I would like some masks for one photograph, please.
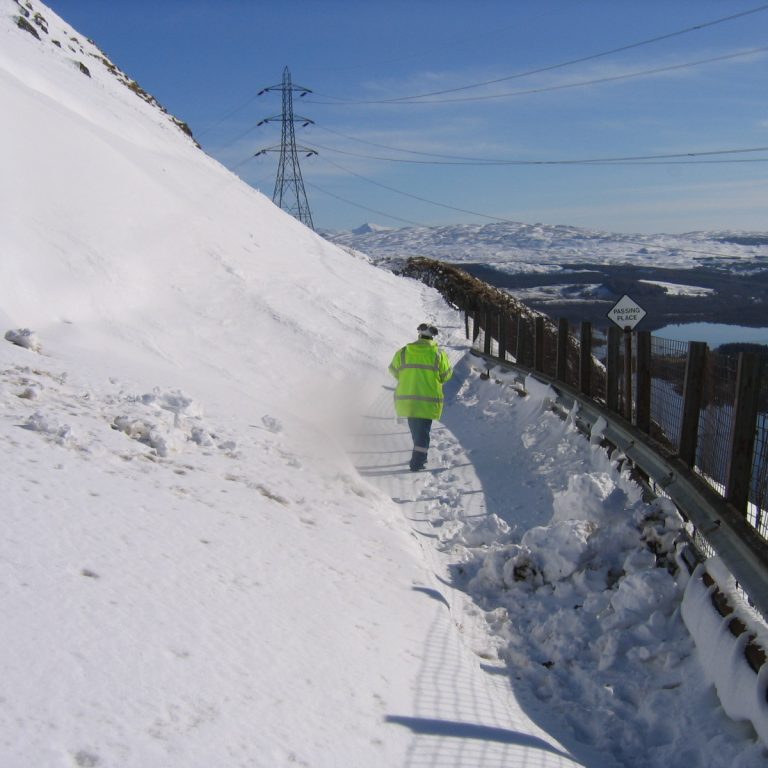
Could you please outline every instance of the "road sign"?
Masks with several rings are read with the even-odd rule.
[[[622,329],[633,329],[643,318],[647,313],[635,301],[625,294],[612,308],[608,313],[608,317]]]

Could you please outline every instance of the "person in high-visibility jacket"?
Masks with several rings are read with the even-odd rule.
[[[404,346],[396,352],[389,367],[389,371],[397,381],[394,398],[397,417],[407,418],[413,441],[413,450],[409,465],[412,472],[424,469],[427,459],[432,421],[440,418],[443,410],[443,384],[451,378],[453,371],[448,357],[433,338],[439,333],[435,326],[423,323],[418,326],[418,339]]]

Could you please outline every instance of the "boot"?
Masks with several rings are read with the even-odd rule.
[[[426,466],[427,453],[423,450],[414,449],[410,461],[409,466],[411,471],[414,472],[422,470]]]

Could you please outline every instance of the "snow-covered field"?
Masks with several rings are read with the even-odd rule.
[[[0,0],[0,264],[0,479],[3,531],[0,547],[0,767],[5,768],[166,768],[312,766],[632,766],[751,767],[768,763],[765,746],[750,723],[727,718],[681,617],[682,587],[649,553],[645,539],[671,540],[681,524],[673,508],[645,502],[613,458],[546,409],[548,393],[530,383],[525,398],[501,373],[482,378],[460,337],[460,322],[432,290],[360,260],[314,235],[199,151],[173,120],[123,85],[96,48],[41,3]],[[405,472],[409,437],[393,416],[386,364],[425,318],[439,325],[456,366],[443,425],[436,425],[429,472]],[[749,719],[761,715],[746,691],[729,689]],[[40,39],[16,25],[23,6]]]
[[[409,257],[421,256],[463,266],[473,275],[511,293],[517,299],[554,318],[566,317],[574,326],[587,319],[597,327],[604,326],[609,309],[627,292],[648,311],[642,330],[657,331],[669,325],[700,323],[704,319],[730,327],[703,337],[684,335],[687,340],[703,340],[716,346],[721,335],[725,342],[748,341],[749,331],[743,327],[762,328],[760,343],[766,338],[766,307],[768,303],[768,233],[699,232],[676,235],[640,235],[590,231],[573,227],[507,222],[387,229],[368,224],[350,232],[327,233],[327,238],[355,252],[362,252],[382,266],[398,270]]]
[[[764,233],[699,232],[676,235],[655,234],[651,235],[597,232],[569,226],[554,226],[508,222],[469,224],[391,229],[369,224],[348,232],[327,233],[334,242],[365,252],[380,261],[398,261],[415,255],[457,263],[483,263],[509,273],[547,273],[560,271],[574,264],[616,264],[687,269],[702,265],[738,265],[740,269],[748,268],[752,261],[758,269],[765,269],[768,261],[768,235]]]

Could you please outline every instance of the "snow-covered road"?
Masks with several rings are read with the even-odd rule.
[[[351,451],[358,472],[398,503],[423,550],[433,577],[423,584],[413,584],[413,590],[423,596],[424,610],[434,614],[430,631],[418,653],[420,658],[410,711],[387,714],[387,721],[411,730],[412,738],[405,767],[442,765],[469,768],[519,765],[549,767],[583,765],[568,750],[531,720],[513,696],[506,669],[491,646],[484,623],[466,595],[451,585],[450,571],[456,560],[440,548],[438,532],[448,523],[458,524],[487,519],[484,490],[472,463],[455,436],[444,424],[434,423],[428,470],[413,474],[408,467],[412,443],[406,422],[395,418],[392,401],[393,387],[385,387],[363,420],[364,427]],[[467,354],[466,344],[454,337],[448,348],[454,366]],[[456,391],[456,383],[446,389]]]

